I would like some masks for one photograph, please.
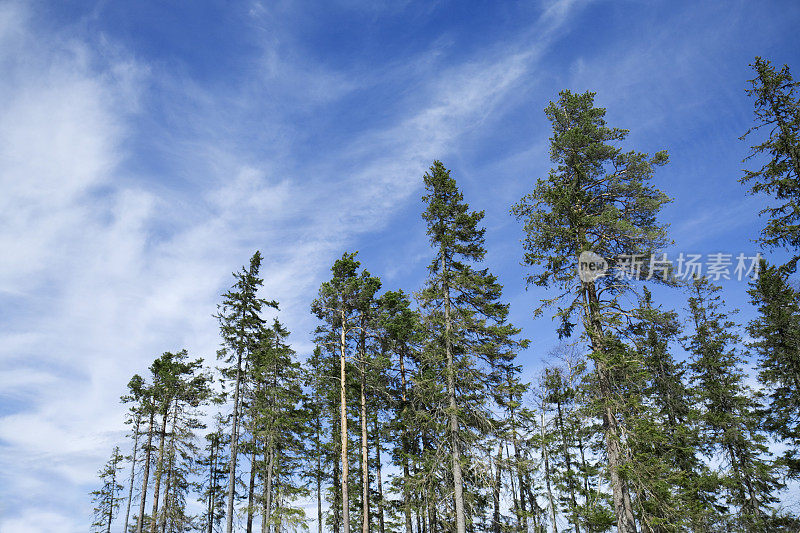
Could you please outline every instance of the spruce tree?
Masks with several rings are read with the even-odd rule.
[[[788,447],[781,459],[793,477],[800,477],[800,293],[789,284],[785,269],[772,266],[762,260],[758,278],[751,282],[750,294],[752,303],[756,306],[759,314],[748,326],[748,332],[754,340],[750,345],[758,356],[759,381],[765,386],[769,401],[766,411],[766,427]]]
[[[309,414],[304,411],[307,402],[303,388],[301,365],[296,359],[294,350],[287,343],[289,332],[278,319],[274,319],[271,327],[265,329],[253,357],[253,379],[256,389],[254,396],[254,412],[256,416],[253,422],[254,440],[260,447],[259,453],[263,459],[260,465],[255,464],[252,468],[260,470],[261,488],[260,498],[262,531],[277,530],[281,524],[295,525],[304,514],[297,504],[298,499],[307,495],[309,491],[302,483],[300,475],[305,465],[306,448],[303,441],[309,437]]]
[[[622,533],[637,531],[625,471],[625,456],[614,391],[620,384],[614,382],[617,366],[626,364],[617,333],[626,313],[624,296],[631,285],[623,276],[609,276],[587,281],[577,280],[578,255],[591,251],[607,259],[621,257],[649,257],[668,243],[666,227],[657,222],[656,217],[660,209],[670,199],[649,183],[655,168],[668,162],[667,152],[658,152],[652,156],[634,151],[624,152],[615,145],[624,140],[628,132],[622,129],[607,127],[605,119],[605,110],[594,106],[594,93],[575,94],[569,91],[562,91],[557,102],[551,102],[545,112],[553,127],[550,155],[556,165],[546,178],[539,179],[533,191],[512,208],[512,213],[524,222],[524,263],[537,268],[527,281],[538,286],[557,288],[559,294],[543,303],[550,304],[560,303],[557,315],[561,322],[559,333],[567,337],[576,324],[570,320],[575,311],[580,309],[584,332],[589,337],[597,374],[597,387],[606,439],[606,451],[618,529]],[[645,265],[644,274],[650,275]]]
[[[757,57],[751,66],[757,75],[749,81],[751,88],[746,92],[755,99],[756,125],[740,138],[745,139],[752,132],[763,129],[768,130],[765,140],[751,147],[752,152],[747,159],[764,155],[769,159],[757,170],[746,170],[742,182],[749,183],[752,194],[763,193],[773,198],[776,202],[761,212],[768,220],[761,234],[761,242],[767,246],[785,246],[795,250],[795,257],[788,263],[793,270],[800,256],[800,176],[800,96],[797,92],[798,82],[794,81],[787,65],[777,70],[768,60]]]
[[[232,533],[233,529],[234,503],[236,480],[236,469],[238,460],[240,420],[243,382],[246,375],[246,367],[257,341],[258,335],[263,323],[261,312],[264,307],[278,308],[277,303],[260,298],[256,294],[264,282],[259,276],[262,257],[257,250],[252,257],[248,268],[243,268],[233,274],[235,281],[231,289],[225,293],[216,318],[219,322],[223,345],[217,356],[228,365],[224,370],[225,377],[233,382],[233,403],[231,429],[226,518],[226,533]]]
[[[467,526],[464,463],[478,435],[469,429],[485,430],[491,418],[486,406],[492,398],[490,391],[505,377],[494,370],[515,358],[513,351],[519,343],[515,338],[519,331],[507,321],[508,305],[501,302],[502,287],[488,270],[475,268],[485,257],[484,230],[479,224],[485,213],[470,210],[450,173],[440,161],[435,161],[423,178],[426,190],[423,200],[426,205],[423,217],[427,224],[427,233],[436,256],[428,267],[429,277],[419,297],[428,337],[426,349],[427,357],[444,372],[445,405],[440,406],[446,415],[446,442],[448,447],[453,498],[453,516],[457,533],[465,533]]]
[[[677,314],[672,311],[663,311],[654,304],[651,292],[645,287],[628,334],[632,343],[633,355],[642,365],[641,393],[648,411],[639,414],[641,431],[633,433],[637,436],[636,462],[650,475],[639,475],[640,492],[647,492],[640,505],[640,511],[652,531],[667,531],[685,529],[704,530],[714,529],[717,514],[714,507],[714,492],[709,488],[710,476],[707,467],[699,455],[701,445],[697,421],[699,413],[687,381],[685,363],[675,360],[672,351],[681,331]]]
[[[118,447],[115,447],[109,460],[103,468],[98,472],[101,482],[101,488],[91,493],[93,496],[95,521],[91,524],[95,531],[100,532],[110,533],[112,521],[116,516],[120,506],[120,499],[118,496],[124,487],[118,481],[118,477],[119,471],[123,468],[122,463],[124,459]]]
[[[703,277],[694,279],[689,304],[691,332],[685,339],[686,348],[691,354],[690,366],[695,397],[700,406],[700,418],[704,449],[708,457],[724,457],[724,470],[718,471],[718,477],[725,496],[724,502],[735,510],[729,517],[737,529],[748,531],[770,530],[773,504],[777,502],[776,491],[782,487],[776,468],[768,453],[766,440],[762,432],[762,422],[752,392],[745,383],[744,362],[740,338],[736,332],[737,324],[728,318],[732,313],[724,309],[719,293],[721,289]]]

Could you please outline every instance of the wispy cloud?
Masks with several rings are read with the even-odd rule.
[[[2,416],[0,420],[1,531],[85,531],[89,510],[87,491],[112,444],[121,440],[122,407],[116,402],[132,372],[142,372],[157,353],[187,346],[193,354],[212,358],[218,341],[212,312],[231,275],[257,247],[265,253],[265,293],[280,301],[299,350],[309,348],[305,338],[312,326],[307,305],[332,260],[361,235],[381,230],[420,187],[419,176],[432,159],[455,150],[460,135],[485,119],[531,68],[568,13],[569,2],[554,4],[537,24],[547,24],[541,38],[524,37],[458,64],[441,64],[436,48],[395,68],[414,75],[419,92],[388,110],[383,122],[350,133],[317,153],[296,145],[307,134],[291,120],[301,111],[280,110],[280,104],[324,108],[360,89],[361,80],[297,56],[290,62],[268,50],[252,61],[263,73],[237,88],[205,85],[169,65],[148,63],[108,36],[100,38],[49,30],[36,19],[42,15],[17,2],[0,5],[0,93],[5,105],[0,121],[0,246],[5,251],[0,271],[0,297],[4,327],[0,337]],[[397,77],[396,72],[384,71],[362,83],[373,84]],[[259,87],[272,92],[270,101],[258,104]]]

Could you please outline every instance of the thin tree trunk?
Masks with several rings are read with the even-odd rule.
[[[459,424],[455,394],[455,372],[451,342],[451,309],[450,294],[448,282],[448,266],[446,262],[445,252],[442,245],[440,252],[442,256],[442,269],[444,301],[445,329],[445,347],[447,367],[447,390],[450,413],[449,417],[451,437],[452,455],[452,473],[453,473],[456,527],[456,533],[466,533],[466,525],[463,492],[463,483],[461,465],[459,435]]]
[[[179,407],[179,402],[176,397],[174,409],[175,409],[173,420],[172,431],[170,437],[169,462],[167,473],[167,481],[164,492],[164,507],[163,518],[161,522],[161,527],[162,533],[166,532],[166,524],[167,518],[166,513],[168,509],[169,496],[172,485],[173,474],[175,458],[175,440],[176,436]]]
[[[322,498],[321,484],[322,472],[322,455],[319,447],[321,440],[320,425],[318,422],[317,429],[317,442],[318,446],[317,455],[316,489],[317,497],[317,511],[318,533],[323,533],[323,521]]]
[[[517,514],[518,524],[522,524],[523,531],[528,532],[528,522],[526,508],[526,501],[525,497],[526,493],[526,486],[522,468],[521,454],[519,450],[518,439],[516,433],[516,428],[512,426],[512,436],[515,459],[516,472],[518,480],[519,490],[519,509],[521,512],[521,522],[520,519],[520,513]],[[512,422],[513,420],[513,412],[512,414]]]
[[[216,476],[217,464],[217,456],[218,450],[213,439],[211,442],[211,455],[209,459],[210,466],[209,479],[209,492],[208,515],[208,529],[207,533],[213,533],[213,528],[215,509]]]
[[[342,479],[341,478],[342,496],[342,509],[343,533],[350,533],[349,498],[349,473],[348,450],[347,414],[346,385],[346,319],[344,309],[341,309],[340,356],[340,425],[341,435],[340,439],[341,445]]]
[[[502,478],[502,446],[500,444],[496,461],[495,471],[496,469],[495,481],[493,489],[493,501],[494,507],[493,511],[492,528],[495,533],[500,533],[501,530],[500,497]]]
[[[342,504],[341,500],[340,459],[340,440],[336,438],[340,432],[340,420],[333,416],[332,431],[333,429],[332,442],[334,444],[333,461],[333,484],[332,488],[333,494],[333,533],[340,533],[341,527],[341,510]]]
[[[153,509],[151,517],[151,533],[156,533],[157,529],[160,491],[161,478],[163,474],[163,458],[164,446],[166,438],[166,428],[168,420],[169,410],[169,404],[166,405],[162,421],[159,442],[159,447],[154,483],[154,492]]]
[[[585,507],[589,508],[589,497],[590,493],[589,478],[589,473],[584,450],[583,440],[580,429],[577,433],[577,442],[580,454],[583,472],[584,488],[585,493],[584,502]],[[585,527],[586,531],[591,531],[591,526],[588,517],[586,517],[586,522]]]
[[[111,486],[109,502],[109,506],[108,519],[106,533],[110,533],[111,529],[111,524],[113,520],[114,504],[114,490],[117,484],[116,477],[118,461],[117,460],[117,455],[118,449],[115,449],[114,455],[112,459],[112,468],[113,466],[111,481]]]
[[[140,425],[141,421],[141,412],[137,413],[134,428],[134,445],[131,460],[131,470],[129,486],[129,491],[126,506],[126,514],[124,524],[124,533],[128,533],[128,529],[133,491],[138,446]]]
[[[229,473],[227,503],[226,528],[227,533],[233,533],[234,498],[236,479],[236,468],[238,449],[238,438],[240,391],[240,386],[242,378],[242,353],[240,349],[237,358],[237,362],[236,377],[234,391],[234,404],[231,441],[230,445],[231,451],[231,455],[229,463]]]
[[[406,533],[413,533],[410,494],[409,485],[410,481],[409,464],[408,458],[410,453],[409,436],[407,414],[408,407],[406,374],[404,360],[404,348],[399,349],[399,362],[401,378],[401,396],[402,406],[401,411],[403,428],[402,441],[403,489],[403,503],[405,518]]]
[[[574,486],[574,481],[572,473],[571,458],[570,456],[566,429],[564,425],[564,421],[561,400],[560,391],[556,402],[559,427],[562,439],[562,448],[565,460],[567,480],[569,488],[573,522],[575,529],[575,533],[580,533],[578,510]]]
[[[385,533],[384,508],[384,504],[381,473],[382,468],[381,461],[381,446],[379,420],[377,410],[374,417],[376,457],[376,480],[378,497],[379,523],[379,533]]]
[[[268,453],[269,455],[267,468],[266,489],[266,500],[265,504],[266,512],[266,521],[269,527],[272,520],[271,516],[272,514],[272,502],[274,461],[274,451],[271,442]]]
[[[143,475],[142,489],[139,509],[139,513],[137,525],[137,533],[142,533],[143,529],[144,514],[146,502],[147,491],[149,480],[149,472],[151,460],[152,439],[155,411],[151,409],[150,413],[148,431],[148,440],[146,448],[146,456],[145,467]]]
[[[366,336],[365,327],[365,318],[362,312],[360,324],[359,345],[360,403],[360,411],[361,439],[360,446],[361,450],[362,498],[362,533],[370,533],[370,516],[369,503],[370,498],[369,489],[369,460],[367,419],[366,396],[366,357],[365,340]]]
[[[551,514],[551,527],[552,533],[557,533],[556,512],[556,508],[551,486],[551,477],[549,459],[549,455],[547,451],[545,432],[545,427],[544,408],[541,413],[541,421],[540,428],[542,443],[542,454],[545,466],[545,474],[546,486]]]
[[[249,485],[247,518],[246,529],[247,533],[252,533],[253,520],[254,514],[254,498],[255,488],[256,466],[257,437],[253,436],[252,446],[251,463]]]

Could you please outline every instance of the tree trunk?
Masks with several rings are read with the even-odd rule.
[[[385,533],[384,508],[384,504],[382,487],[381,468],[382,470],[380,453],[381,449],[380,430],[377,410],[374,417],[374,419],[376,458],[376,480],[378,499],[378,503],[379,533]]]
[[[267,526],[267,530],[261,529],[265,532],[269,531],[269,526],[271,522],[272,506],[272,493],[274,462],[274,452],[272,442],[270,442],[268,453],[268,457],[267,472],[265,490],[265,518],[264,522]],[[270,436],[270,441],[273,439]]]
[[[167,473],[167,481],[164,492],[164,507],[163,518],[161,522],[161,527],[162,533],[165,533],[167,518],[166,513],[168,509],[169,501],[168,499],[172,484],[175,456],[175,443],[178,415],[178,411],[179,405],[177,397],[175,403],[175,410],[173,419],[172,430],[170,437],[169,463]]]
[[[143,533],[144,512],[146,503],[147,490],[149,481],[149,472],[151,460],[151,454],[153,430],[155,411],[151,409],[150,413],[148,431],[148,440],[146,448],[146,458],[144,470],[138,520],[137,525],[137,533]]]
[[[340,422],[341,438],[340,436],[341,447],[342,477],[341,481],[342,493],[342,509],[343,533],[350,533],[349,498],[349,487],[348,438],[347,423],[346,376],[346,319],[344,309],[341,309],[340,356]]]
[[[406,533],[413,533],[410,494],[409,485],[410,481],[409,464],[409,457],[410,451],[409,436],[407,416],[408,403],[407,394],[407,385],[404,361],[404,350],[402,347],[399,352],[399,361],[401,380],[402,407],[401,412],[403,420],[402,450],[403,478],[403,503],[405,518]]]
[[[499,447],[495,470],[496,470],[495,481],[493,489],[493,503],[494,507],[493,511],[492,528],[495,533],[500,533],[501,531],[500,497],[502,478],[502,444]]]
[[[163,414],[159,442],[159,448],[154,483],[154,492],[153,509],[151,517],[151,533],[156,533],[157,529],[161,478],[163,473],[163,458],[164,446],[166,438],[166,430],[169,412],[169,405],[168,403]]]
[[[247,533],[252,533],[254,510],[255,476],[256,478],[256,460],[257,438],[253,435],[252,446],[251,463],[249,484],[247,517],[246,530]]]
[[[336,443],[340,441],[336,437],[340,430],[339,426],[341,422],[337,418],[333,417],[332,430],[333,428],[332,443],[334,444],[333,461],[333,475],[332,473],[333,483],[332,489],[333,495],[333,533],[340,533],[341,527],[341,517],[340,513],[342,505],[341,500],[340,465],[340,450]]]
[[[208,529],[207,533],[213,533],[213,528],[215,509],[216,476],[217,466],[217,455],[218,451],[213,439],[211,442],[211,455],[209,459],[210,466],[209,479],[209,492],[208,515]]]
[[[459,424],[455,391],[455,372],[451,342],[451,306],[448,279],[448,267],[443,246],[441,250],[442,258],[442,277],[444,300],[445,328],[445,346],[447,369],[447,391],[450,411],[449,418],[451,436],[452,456],[452,470],[454,486],[454,495],[456,526],[456,533],[466,533],[466,525],[463,492],[463,483],[461,465],[459,435]]]
[[[117,484],[116,479],[117,468],[118,462],[116,458],[118,457],[116,453],[119,449],[115,447],[115,452],[112,461],[112,467],[113,467],[110,487],[111,486],[109,498],[109,506],[108,519],[106,533],[110,533],[111,529],[111,524],[113,520],[114,504],[114,491]]]
[[[569,488],[572,516],[575,533],[580,533],[578,510],[574,487],[574,481],[572,473],[571,459],[569,451],[568,440],[563,416],[561,395],[561,389],[557,398],[557,413],[559,424],[559,428],[562,439],[562,449],[565,461],[567,481]]]
[[[234,405],[230,448],[231,450],[231,455],[229,463],[229,473],[227,503],[226,528],[227,533],[233,533],[234,498],[236,479],[236,468],[238,449],[239,401],[240,403],[240,386],[242,378],[242,356],[241,349],[237,355],[237,362],[236,377],[234,391]]]
[[[614,410],[610,404],[613,394],[607,368],[603,361],[599,360],[596,363],[601,398],[606,404],[603,414],[603,422],[610,477],[617,523],[618,533],[636,533],[636,526],[627,484],[620,474],[620,470],[623,465],[623,456],[620,446],[620,437],[618,423]],[[599,315],[599,302],[593,282],[584,282],[584,305],[587,322],[587,330],[589,334],[593,351],[601,354],[606,352],[602,327]]]
[[[365,327],[365,319],[362,313],[359,341],[360,406],[360,411],[361,439],[360,446],[361,450],[362,520],[362,533],[370,533],[370,517],[369,502],[370,498],[369,489],[369,460],[367,419],[366,396],[366,357],[365,340],[366,336]]]
[[[322,498],[321,483],[322,485],[322,456],[321,451],[318,447],[317,454],[316,490],[317,498],[317,511],[318,533],[323,533],[323,521]],[[321,441],[320,424],[317,424],[317,445],[320,446]]]
[[[126,506],[126,514],[124,524],[124,533],[128,533],[128,529],[133,491],[137,455],[141,417],[141,413],[137,413],[134,428],[134,445],[131,458],[131,470],[129,486],[129,491]]]
[[[544,407],[541,413],[541,423],[540,428],[542,443],[542,452],[545,468],[545,474],[546,486],[551,514],[551,527],[552,533],[557,533],[556,512],[556,508],[551,486],[551,477],[549,459],[549,455],[547,451],[545,432],[545,428]]]

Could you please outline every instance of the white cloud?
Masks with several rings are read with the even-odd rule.
[[[427,69],[438,69],[437,59],[413,58],[424,96],[396,111],[389,125],[365,131],[343,141],[337,154],[264,163],[260,146],[230,118],[253,109],[251,86],[239,94],[217,94],[180,75],[135,62],[111,42],[49,34],[38,27],[24,6],[12,3],[0,6],[0,64],[5,74],[0,83],[4,112],[0,119],[0,246],[6,257],[0,265],[0,294],[6,326],[0,336],[4,409],[0,421],[1,531],[83,531],[89,520],[89,492],[96,471],[122,436],[122,407],[117,403],[131,374],[142,371],[162,351],[188,347],[193,355],[212,358],[218,341],[212,312],[231,275],[257,247],[264,253],[265,294],[282,302],[282,317],[292,328],[297,349],[305,349],[312,322],[307,307],[330,262],[363,233],[379,231],[420,186],[419,178],[430,161],[453,148],[462,132],[480,123],[530,68],[550,37],[497,50],[446,71],[450,84],[428,76]],[[320,86],[307,93],[321,106],[349,91],[353,82],[334,72],[274,64],[270,76],[281,78],[288,91],[311,78],[335,85],[335,93],[320,97]],[[152,155],[132,152],[131,139],[151,135],[163,135],[162,152],[180,172],[175,176],[139,176],[130,170],[130,159]],[[168,100],[169,117],[147,117],[165,128],[181,121],[189,126],[179,131],[136,131],[136,121],[155,97]],[[544,19],[549,37],[564,20],[562,12],[550,10]],[[292,135],[292,127],[279,116],[261,127]]]

